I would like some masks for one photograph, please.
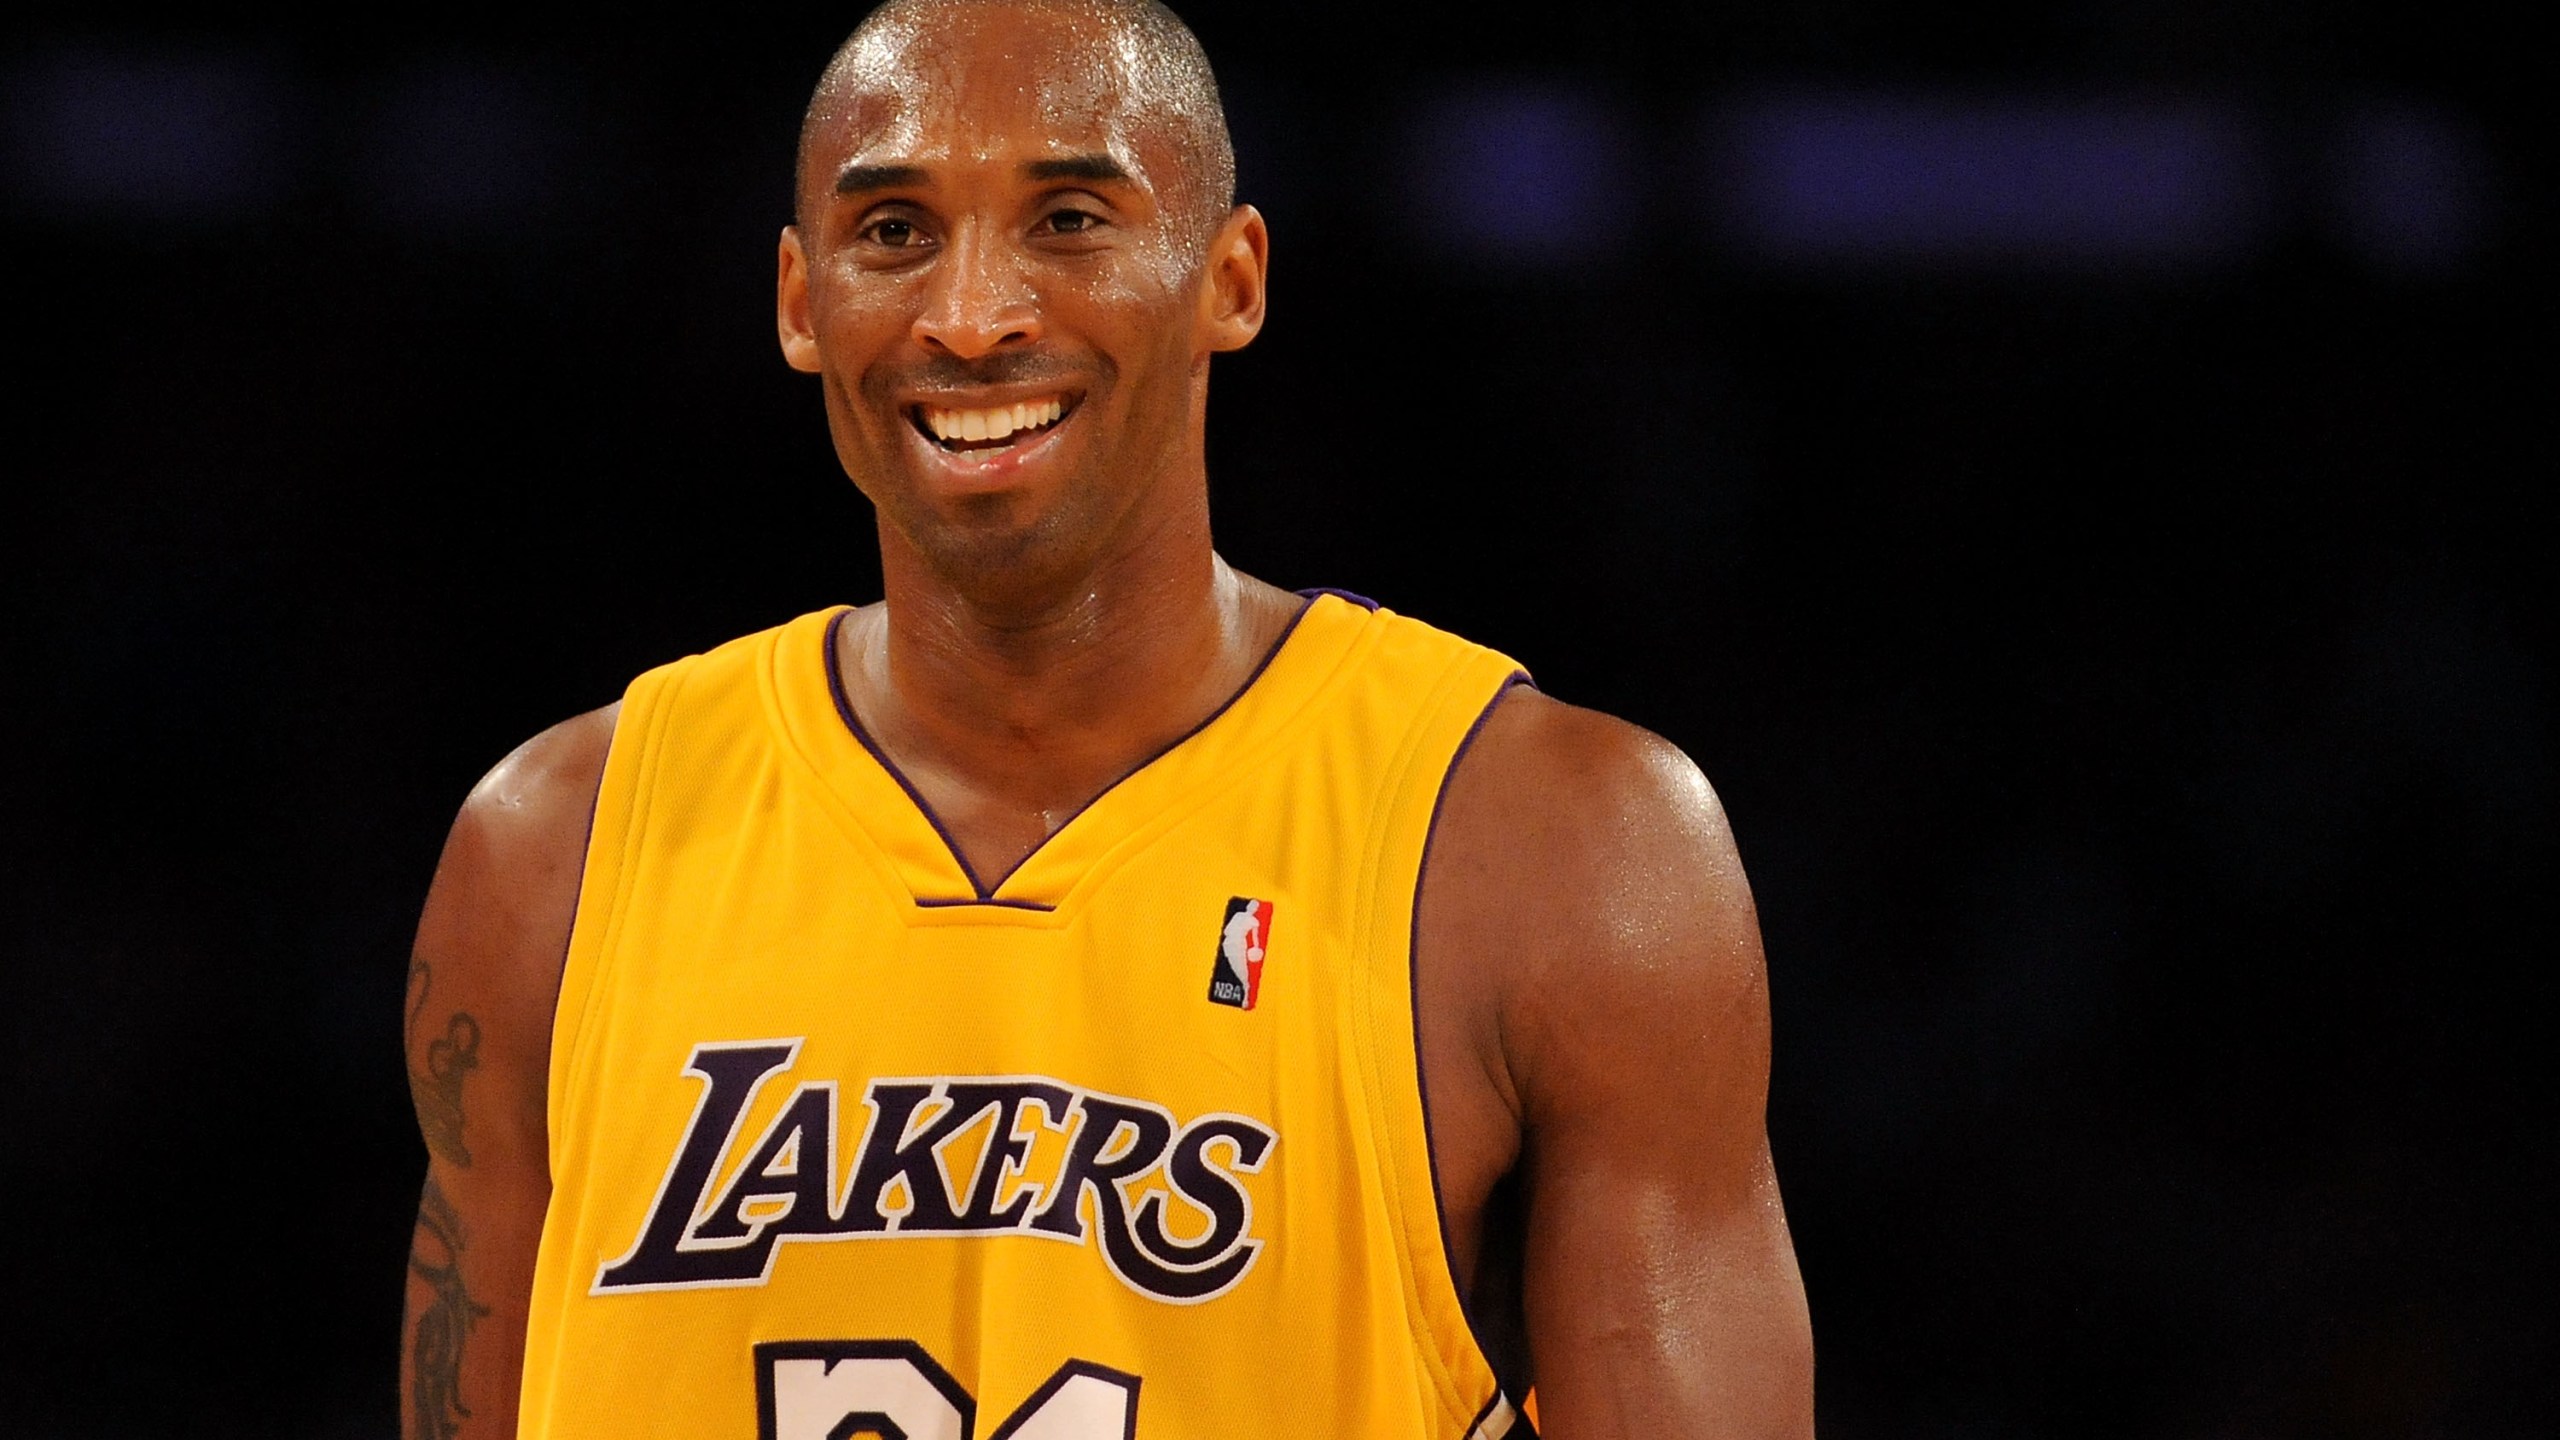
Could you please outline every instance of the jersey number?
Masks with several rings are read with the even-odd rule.
[[[846,1440],[865,1435],[884,1440],[975,1440],[976,1402],[951,1374],[911,1341],[787,1341],[755,1346],[760,1440]],[[1071,1360],[1062,1365],[986,1438],[990,1440],[1134,1440],[1139,1377],[1086,1361]]]

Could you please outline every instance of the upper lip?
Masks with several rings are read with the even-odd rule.
[[[905,392],[898,403],[902,410],[926,407],[948,410],[992,409],[1035,400],[1059,398],[1070,410],[1080,401],[1084,393],[1076,387],[1057,383],[1036,383],[978,388]]]

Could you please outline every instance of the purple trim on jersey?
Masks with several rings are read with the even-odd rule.
[[[1493,1394],[1478,1411],[1464,1433],[1467,1440],[1472,1440],[1483,1432],[1483,1428],[1498,1407],[1505,1403],[1506,1395],[1498,1383]],[[1535,1437],[1535,1427],[1530,1424],[1525,1414],[1514,1407],[1514,1429],[1523,1434]],[[1514,1430],[1505,1430],[1506,1435],[1512,1434]]]
[[[597,788],[591,796],[584,836],[580,845],[581,892],[583,888],[583,876],[591,854],[596,823],[600,810],[605,768],[609,768],[612,752],[620,737],[621,701],[617,700],[613,727],[608,739],[606,767],[599,769]],[[573,953],[583,898],[581,893],[579,905],[573,906],[572,923],[568,934],[564,939],[558,967],[555,971],[551,1023],[556,1027],[561,985],[565,978],[569,955]],[[624,882],[618,877],[617,888]]]
[[[996,892],[1058,834],[1122,784],[1205,730],[1241,700],[1275,661],[1316,601],[1312,595],[1293,615],[1239,687],[1200,722],[1112,781],[1065,818],[1037,845],[989,885],[980,879],[951,833],[927,801],[862,727],[850,702],[837,661],[837,632],[851,609],[840,612],[827,626],[822,657],[836,709],[851,733],[894,780],[936,832],[972,887],[973,897],[961,900],[916,900],[917,905],[926,907],[984,904],[1048,911],[1055,907],[1031,902],[996,899]]]
[[[1331,587],[1312,587],[1294,592],[1311,600],[1328,595],[1347,601],[1373,613],[1383,607],[1377,601],[1350,591]]]
[[[930,909],[970,907],[975,908],[1001,908],[1043,913],[1053,913],[1057,907],[1046,903],[1014,899],[987,898],[951,899],[930,899],[918,898],[913,902],[917,907]]]
[[[582,878],[592,848],[596,823],[600,810],[605,768],[609,768],[612,752],[619,739],[621,717],[617,700],[613,727],[609,735],[605,767],[600,767],[596,791],[590,798],[589,812],[580,848],[581,867],[580,871]],[[569,937],[564,941],[559,974],[564,979],[569,956],[574,947],[577,915],[574,907]],[[555,981],[555,1013],[557,1005],[557,985]],[[618,876],[616,883],[618,890],[623,882]]]
[[[993,892],[981,881],[938,814],[892,760],[867,733],[855,713],[843,684],[837,657],[837,637],[842,624],[855,611],[849,606],[830,621],[825,633],[822,660],[837,713],[854,737],[903,791],[940,838],[972,887],[974,901],[990,900]]]
[[[1206,729],[1226,713],[1247,694],[1277,657],[1315,602],[1311,599],[1295,613],[1240,686],[1208,716],[1110,783],[1072,812],[1051,831],[1050,838],[1063,831],[1084,813],[1125,782]],[[1044,848],[1049,839],[1044,839],[995,882],[998,889]],[[992,897],[993,890],[984,893]]]
[[[1422,891],[1445,802],[1456,771],[1503,699],[1516,687],[1536,688],[1534,680],[1523,670],[1509,676],[1488,701],[1451,756],[1431,811],[1416,879],[1409,947],[1409,984],[1415,1065],[1435,1214],[1441,1240],[1444,1264],[1471,1336],[1490,1367],[1492,1351],[1476,1328],[1473,1316],[1466,1313],[1467,1287],[1457,1272],[1432,1128],[1427,1075],[1422,1046],[1419,964]],[[1496,1401],[1501,1398],[1498,1375]],[[1493,1408],[1489,1401],[1485,1413]]]

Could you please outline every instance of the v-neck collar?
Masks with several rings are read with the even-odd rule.
[[[1198,724],[1091,797],[1008,871],[990,881],[974,872],[942,819],[862,725],[844,689],[837,661],[836,635],[852,608],[803,617],[778,635],[773,660],[774,694],[786,732],[855,825],[870,838],[919,910],[1013,911],[1029,917],[1054,912],[1122,846],[1181,806],[1181,800],[1284,733],[1371,632],[1372,603],[1340,591],[1314,591],[1235,692]]]

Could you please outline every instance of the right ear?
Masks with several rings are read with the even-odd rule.
[[[1265,318],[1269,256],[1267,226],[1260,212],[1252,204],[1236,204],[1210,245],[1205,269],[1200,318],[1206,330],[1208,350],[1222,352],[1242,349],[1258,335]]]
[[[777,289],[777,330],[784,358],[793,369],[806,373],[819,373],[821,366],[817,340],[811,323],[808,289],[808,264],[796,226],[784,226],[779,241]]]

